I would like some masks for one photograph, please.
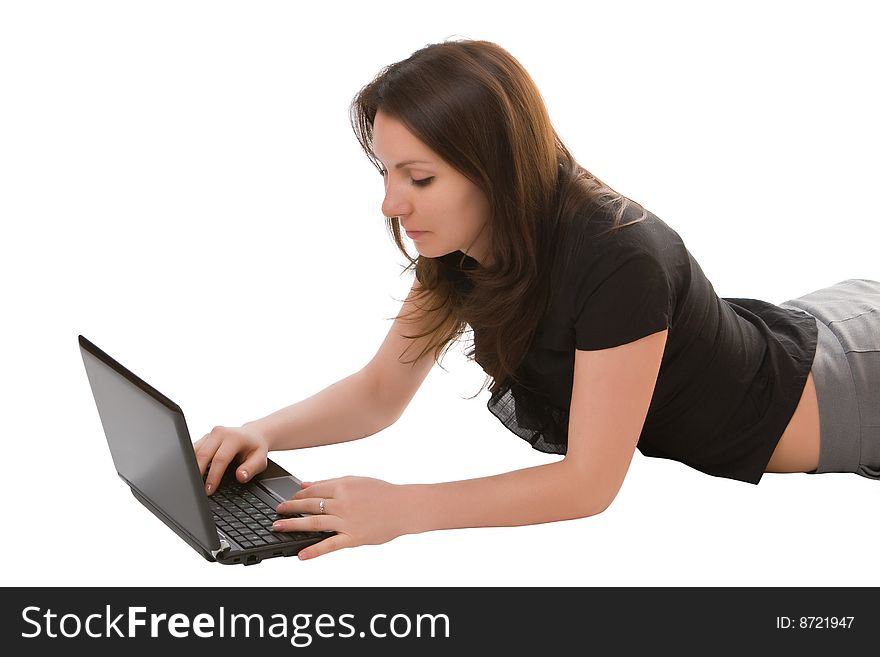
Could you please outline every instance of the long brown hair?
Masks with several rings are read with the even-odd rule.
[[[417,310],[404,318],[411,322],[428,314],[432,320],[426,332],[406,337],[414,340],[430,334],[430,342],[414,361],[431,349],[436,363],[468,326],[479,331],[479,343],[465,353],[471,359],[475,354],[488,377],[480,392],[493,380],[492,394],[509,378],[518,380],[515,371],[527,352],[548,301],[552,262],[565,227],[578,218],[588,217],[591,209],[617,207],[612,230],[643,220],[647,214],[641,206],[611,189],[576,162],[556,133],[536,85],[521,64],[503,48],[491,42],[465,39],[429,44],[402,61],[384,67],[372,81],[360,90],[351,103],[351,123],[361,146],[378,171],[382,168],[372,149],[372,131],[377,109],[396,119],[442,159],[478,186],[489,199],[490,215],[488,223],[491,263],[466,271],[473,284],[467,294],[460,293],[450,281],[449,264],[437,258],[410,257],[401,239],[399,218],[385,217],[389,233],[420,281],[414,300]],[[642,217],[626,224],[619,223],[630,202],[642,210]]]

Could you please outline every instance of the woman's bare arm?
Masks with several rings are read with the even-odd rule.
[[[419,288],[416,282],[378,351],[368,364],[359,371],[329,386],[311,397],[244,425],[255,430],[266,438],[271,450],[293,449],[351,441],[375,434],[393,424],[402,414],[432,368],[434,358],[428,353],[422,354],[415,363],[401,363],[400,358],[409,346],[419,354],[430,337],[419,338],[413,342],[405,336],[409,331],[423,332],[427,326],[427,317],[421,316],[413,323],[403,319],[417,313],[413,298]]]
[[[275,412],[263,418],[245,423],[244,428],[254,429],[266,438],[270,450],[282,450],[303,448],[351,441],[375,434],[393,424],[398,418],[397,412],[382,404],[376,383],[366,370],[361,370],[331,385],[312,396]]]

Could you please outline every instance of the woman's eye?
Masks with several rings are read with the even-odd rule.
[[[433,176],[420,179],[411,179],[412,185],[423,187],[428,185],[433,180]],[[383,179],[386,177],[387,171],[386,169],[379,169],[378,171],[380,175]]]

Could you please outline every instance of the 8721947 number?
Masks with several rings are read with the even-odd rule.
[[[834,629],[838,628],[851,629],[855,620],[853,616],[830,617],[826,616],[806,616],[796,617],[778,616],[776,619],[776,627],[779,629]]]

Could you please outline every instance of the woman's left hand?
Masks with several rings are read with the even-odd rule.
[[[368,544],[382,544],[406,533],[406,507],[403,503],[404,487],[373,478],[351,476],[315,482],[303,482],[300,490],[288,500],[279,504],[275,510],[280,514],[311,514],[304,517],[281,519],[274,522],[273,531],[335,531],[336,534],[304,549],[298,555],[300,559],[308,559],[340,549]],[[322,514],[321,505],[322,499],[324,503]]]

